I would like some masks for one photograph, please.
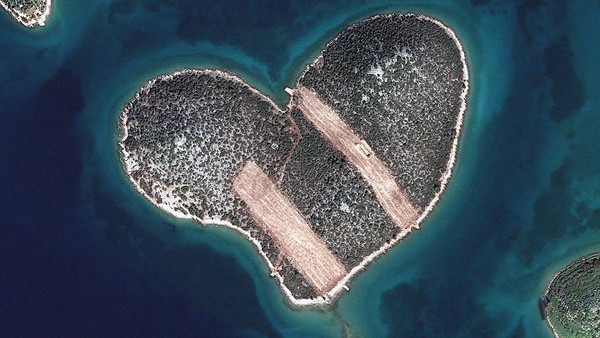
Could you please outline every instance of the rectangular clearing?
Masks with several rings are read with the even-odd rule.
[[[293,92],[297,97],[297,106],[308,120],[323,134],[326,139],[352,163],[374,191],[379,202],[394,223],[404,230],[413,226],[419,214],[419,210],[413,206],[405,193],[397,184],[393,175],[377,155],[371,149],[367,142],[359,137],[341,118],[335,111],[319,99],[316,93],[305,87],[300,87]]]
[[[254,221],[269,235],[291,263],[306,279],[319,295],[323,295],[332,289],[346,274],[345,268],[337,258],[327,247],[323,241],[315,234],[294,205],[273,183],[257,164],[248,161],[234,180],[233,185],[234,190],[244,201],[248,205],[250,213]]]

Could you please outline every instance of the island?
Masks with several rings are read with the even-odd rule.
[[[546,290],[544,295],[540,300],[540,309],[555,337],[565,338],[570,337],[598,337],[600,330],[600,252],[596,252],[571,263],[555,275]]]
[[[151,79],[124,107],[119,117],[119,154],[124,171],[136,190],[156,206],[177,217],[191,219],[204,225],[226,226],[242,233],[256,246],[288,300],[295,305],[329,304],[365,266],[415,230],[433,209],[449,180],[456,157],[469,86],[468,68],[463,48],[452,30],[433,17],[411,13],[390,13],[371,17],[347,27],[325,47],[313,63],[308,65],[293,88],[284,88],[291,97],[286,109],[281,109],[269,98],[234,74],[217,69],[185,69]]]
[[[29,28],[33,28],[37,26],[44,26],[51,10],[52,0],[0,0],[0,5],[17,21]]]

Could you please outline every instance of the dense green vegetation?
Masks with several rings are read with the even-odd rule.
[[[460,49],[444,29],[429,18],[410,14],[393,13],[374,17],[350,26],[331,42],[322,53],[318,62],[309,68],[299,83],[316,91],[324,101],[341,113],[346,122],[360,135],[367,140],[374,151],[381,157],[396,176],[397,181],[406,191],[414,205],[425,208],[441,189],[440,178],[446,170],[451,155],[452,143],[459,133],[456,128],[461,106],[461,95],[466,88]]]
[[[213,70],[185,70],[151,80],[124,108],[120,122],[123,139],[120,145],[123,166],[138,190],[157,205],[180,216],[192,217],[197,220],[224,220],[246,231],[259,242],[268,259],[279,266],[285,285],[296,298],[307,299],[315,296],[314,291],[284,256],[280,258],[278,246],[251,219],[242,200],[232,192],[231,182],[246,161],[255,161],[290,199],[320,238],[350,271],[368,256],[398,237],[400,229],[387,215],[370,187],[353,166],[295,109],[282,112],[268,99],[231,74]],[[448,166],[453,142],[458,136],[457,125],[466,81],[459,48],[443,27],[426,17],[399,13],[370,18],[346,29],[324,50],[319,61],[309,67],[298,84],[311,87],[331,106],[335,108],[351,127],[369,143],[390,169],[401,187],[407,191],[414,205],[424,211],[441,189],[442,177]]]
[[[548,303],[546,307],[547,318],[553,327],[556,334],[560,337],[600,337],[600,253],[595,253],[570,264],[557,274],[549,286],[546,295]]]

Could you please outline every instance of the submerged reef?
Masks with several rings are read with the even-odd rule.
[[[136,189],[155,205],[179,217],[189,218],[201,223],[229,226],[243,233],[257,246],[286,295],[294,304],[317,304],[330,301],[358,271],[416,228],[432,209],[445,185],[454,162],[468,87],[468,74],[463,51],[454,34],[439,22],[422,15],[396,13],[372,17],[349,27],[327,46],[315,62],[308,66],[297,84],[298,89],[288,89],[291,98],[287,111],[281,110],[268,98],[232,74],[217,70],[185,70],[153,79],[123,108],[119,122],[121,141],[119,145],[122,165]],[[307,248],[317,248],[319,254],[306,256]],[[390,201],[407,204],[396,210]],[[289,227],[280,226],[281,220],[289,221]],[[398,212],[400,218],[393,218],[391,211]]]
[[[50,13],[51,5],[51,0],[0,0],[0,5],[16,20],[25,26],[31,28],[38,26],[44,26]]]
[[[600,337],[600,253],[594,253],[572,263],[555,275],[541,301],[548,323],[556,337]]]

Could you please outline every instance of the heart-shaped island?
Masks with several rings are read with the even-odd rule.
[[[294,89],[285,89],[292,96],[286,111],[282,111],[268,98],[234,75],[218,70],[185,70],[153,79],[124,107],[119,122],[121,136],[120,153],[124,169],[136,189],[154,204],[178,217],[193,219],[203,224],[225,225],[242,232],[256,245],[285,293],[294,304],[318,304],[330,302],[355,274],[418,226],[435,205],[450,176],[456,154],[468,89],[468,70],[463,50],[454,33],[439,21],[423,15],[394,13],[372,17],[348,27],[326,46],[315,62],[307,67]]]

